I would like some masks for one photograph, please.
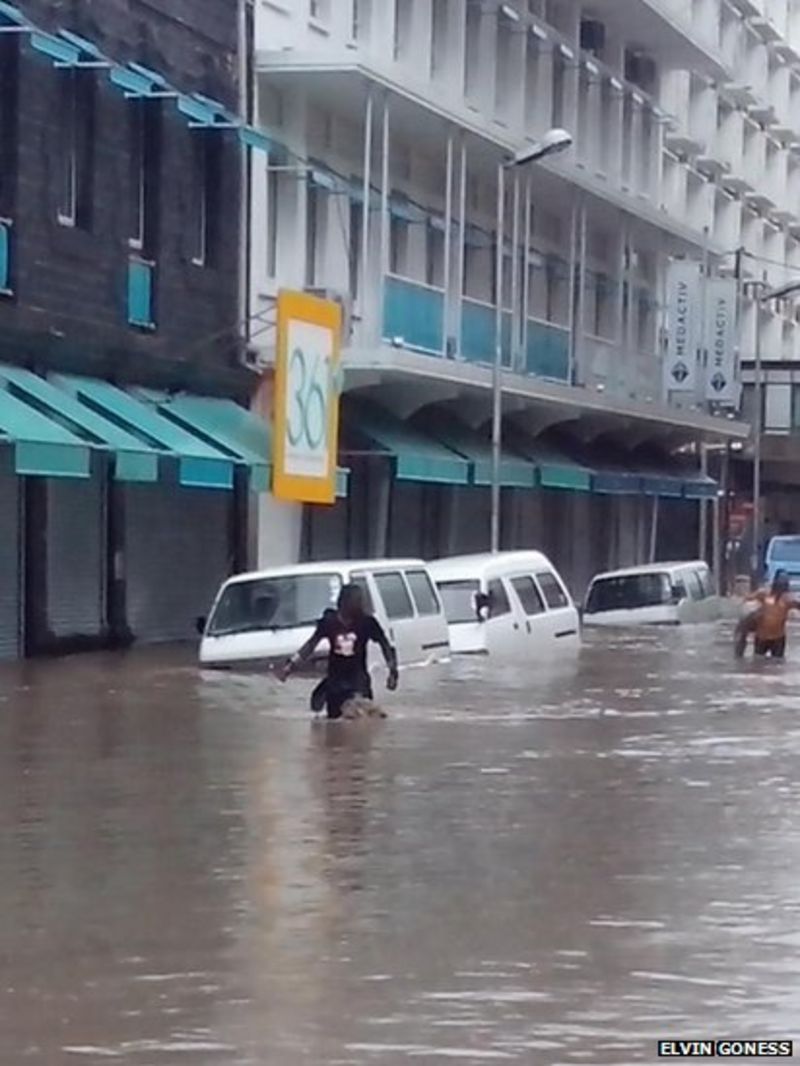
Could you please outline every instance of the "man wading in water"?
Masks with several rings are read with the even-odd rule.
[[[778,571],[775,576],[771,588],[760,590],[748,598],[748,602],[757,604],[756,611],[738,624],[736,638],[736,652],[739,657],[743,656],[749,632],[754,632],[754,654],[759,657],[771,656],[776,659],[785,658],[786,642],[786,629],[789,616],[792,610],[800,609],[800,602],[791,596],[789,577],[785,571]]]
[[[350,700],[359,698],[372,701],[373,697],[371,681],[367,666],[367,646],[371,640],[380,646],[388,669],[387,688],[393,692],[398,686],[398,674],[396,653],[379,622],[365,610],[363,590],[358,586],[352,584],[343,587],[339,596],[336,610],[327,610],[318,621],[313,635],[293,657],[277,672],[281,681],[286,681],[295,667],[308,660],[321,641],[327,639],[330,647],[326,679],[317,688],[312,697],[312,710],[321,710],[324,701],[329,719],[341,718],[344,705]]]

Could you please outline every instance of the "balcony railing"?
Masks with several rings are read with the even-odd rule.
[[[534,320],[528,320],[525,350],[525,373],[555,381],[568,382],[570,378],[570,333],[568,328],[553,325]]]
[[[465,361],[486,364],[493,364],[495,358],[496,340],[496,317],[495,306],[465,297],[462,306],[461,337],[461,356]],[[511,312],[506,310],[503,314],[502,331],[502,355],[503,365],[510,368],[511,364]]]
[[[386,278],[385,298],[383,312],[383,336],[386,341],[395,342],[402,340],[403,346],[427,354],[442,356],[444,348],[444,292],[439,289],[392,275]]]

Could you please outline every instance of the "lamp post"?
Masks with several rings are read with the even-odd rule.
[[[757,304],[756,332],[754,351],[754,408],[753,431],[753,486],[752,493],[753,515],[753,548],[751,558],[751,580],[754,586],[759,585],[761,578],[761,559],[762,519],[761,496],[762,463],[763,411],[763,388],[761,326],[759,312],[761,306],[773,300],[786,298],[800,292],[800,281],[796,281],[775,289],[769,289],[767,274],[765,270],[761,280],[745,285],[752,290]]]
[[[501,492],[500,487],[502,436],[502,358],[503,336],[503,283],[504,243],[503,234],[505,210],[505,171],[516,169],[563,151],[571,146],[573,138],[565,129],[555,128],[548,131],[539,142],[523,149],[510,159],[503,160],[498,167],[497,236],[495,280],[495,346],[492,383],[492,451],[491,514],[491,551],[498,552],[500,545],[500,514]],[[512,331],[518,308],[512,305]],[[513,286],[512,299],[519,294]],[[519,264],[513,263],[513,270],[517,269]],[[525,240],[529,241],[529,234],[525,234]]]

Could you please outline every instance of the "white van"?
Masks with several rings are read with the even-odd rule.
[[[261,664],[269,668],[293,655],[313,633],[314,625],[325,610],[335,605],[342,586],[349,583],[359,584],[365,591],[368,607],[382,625],[396,649],[400,666],[447,658],[449,651],[448,632],[440,598],[426,566],[421,560],[354,561],[300,564],[238,575],[224,582],[215,600],[208,620],[198,619],[202,635],[199,658],[202,665],[212,667]],[[321,643],[316,653],[317,660],[328,656],[327,643]],[[370,646],[371,662],[382,661],[379,649]]]
[[[686,623],[709,622],[718,619],[721,613],[721,602],[715,591],[711,573],[705,561],[660,563],[599,574],[592,581],[586,595],[582,622],[586,626],[621,626],[646,624],[675,625]]]
[[[580,643],[578,612],[563,581],[549,560],[540,552],[521,551],[482,554],[441,559],[428,565],[443,602],[450,632],[450,642],[453,652],[512,655],[522,657],[551,657],[555,651],[576,651]]]

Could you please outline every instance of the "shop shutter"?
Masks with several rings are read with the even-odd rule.
[[[21,480],[9,469],[0,469],[0,492],[3,503],[0,507],[0,660],[9,660],[17,658],[21,655],[20,631],[21,627],[20,523],[20,502]]]
[[[196,639],[195,620],[200,615],[207,615],[221,581],[230,574],[232,565],[231,524],[232,495],[227,492],[160,485],[130,485],[125,487],[125,565],[127,622],[136,640],[145,644]]]
[[[47,578],[47,627],[56,638],[97,637],[103,632],[105,620],[105,572],[106,568],[104,487],[102,481],[96,476],[86,481],[51,479],[47,481]]]

